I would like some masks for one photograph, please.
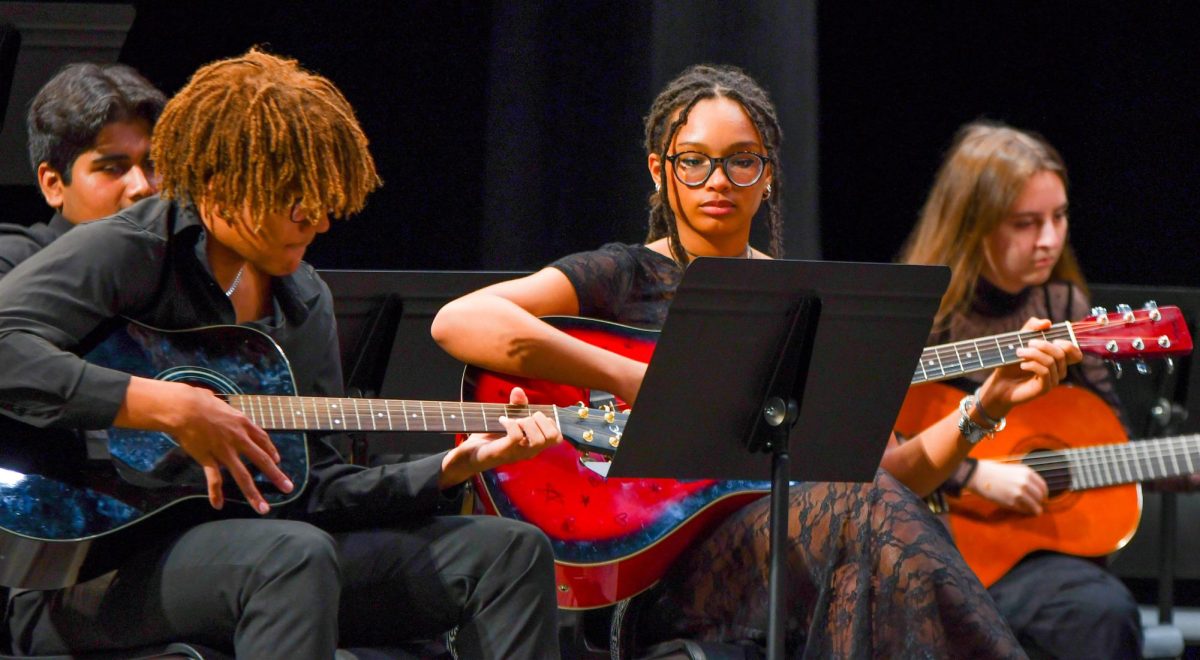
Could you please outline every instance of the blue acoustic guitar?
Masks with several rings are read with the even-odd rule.
[[[111,570],[145,539],[161,538],[161,534],[218,516],[208,505],[206,482],[201,468],[165,433],[114,428],[94,431],[52,431],[5,420],[0,447],[0,585],[30,589],[58,589]],[[255,477],[259,489],[274,508],[298,498],[308,480],[309,458],[305,431],[401,432],[420,431],[459,433],[503,431],[498,416],[522,417],[539,410],[557,422],[564,437],[582,451],[610,457],[615,451],[628,414],[583,407],[296,396],[296,389],[287,358],[270,336],[243,326],[215,326],[193,330],[165,331],[129,322],[118,327],[84,357],[88,362],[143,377],[191,384],[211,389],[269,433],[281,456],[279,467],[297,486],[292,493],[282,494],[261,475]],[[227,478],[225,515],[254,515],[235,485]]]

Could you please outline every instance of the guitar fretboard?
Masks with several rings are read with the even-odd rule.
[[[1200,436],[1189,435],[1157,440],[1144,440],[1115,445],[1104,445],[1070,450],[1072,489],[1092,488],[1160,479],[1194,473],[1200,462]]]
[[[912,384],[941,381],[974,372],[1016,363],[1022,360],[1015,352],[1033,339],[1053,340],[1058,338],[1075,342],[1070,322],[1061,322],[1043,331],[1014,332],[929,347],[924,350],[912,379]]]
[[[1101,445],[1057,451],[1039,451],[1030,453],[1021,460],[1044,478],[1052,491],[1065,489],[1081,490],[1148,481],[1196,473],[1200,463],[1200,435],[1193,434],[1160,439],[1136,441],[1118,444]]]
[[[376,431],[421,431],[461,433],[486,432],[505,432],[498,418],[505,415],[512,418],[524,417],[540,411],[555,420],[555,406],[543,405],[524,406],[489,403],[454,402],[258,395],[229,395],[226,400],[265,430]]]

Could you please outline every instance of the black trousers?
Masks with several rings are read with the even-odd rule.
[[[1077,557],[1049,552],[1028,556],[989,589],[1001,613],[1031,657],[1076,658],[1099,659],[1105,658],[1124,659],[1141,657],[1142,632],[1137,604],[1128,590],[1116,577],[1094,562]]]
[[[226,520],[193,527],[162,548],[144,551],[114,573],[58,592],[19,592],[10,599],[9,621],[17,651],[46,654],[126,648],[183,641],[229,650],[244,658],[332,658],[336,647],[385,645],[436,636],[455,627],[454,650],[463,658],[558,658],[552,552],[542,532],[522,523],[486,516],[450,516],[424,519],[411,527],[358,531],[331,535],[307,523],[281,520]]]

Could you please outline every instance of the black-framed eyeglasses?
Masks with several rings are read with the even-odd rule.
[[[726,177],[734,186],[747,187],[756,184],[762,177],[767,163],[771,161],[770,157],[752,152],[737,152],[724,157],[715,158],[699,152],[689,151],[665,156],[666,160],[670,161],[677,180],[689,187],[701,186],[708,180],[718,164],[722,167]]]

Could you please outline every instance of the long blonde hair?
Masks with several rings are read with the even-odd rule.
[[[994,122],[973,122],[960,129],[939,171],[916,226],[906,242],[900,257],[902,263],[948,265],[952,272],[949,286],[934,321],[935,329],[941,328],[952,314],[969,306],[984,263],[982,242],[1004,219],[1029,179],[1038,172],[1054,172],[1067,188],[1067,172],[1060,154],[1039,135]],[[1086,292],[1086,284],[1071,248],[1068,244],[1051,272],[1051,279],[1071,281]]]

